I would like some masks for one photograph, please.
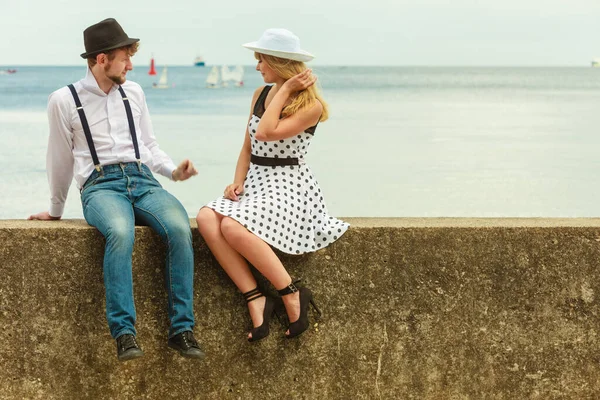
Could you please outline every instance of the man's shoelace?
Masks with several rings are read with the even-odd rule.
[[[194,348],[199,348],[199,346],[193,335],[194,334],[190,331],[184,331],[182,335],[183,340],[185,345],[189,348],[196,347]]]
[[[135,336],[131,335],[124,335],[124,336],[120,341],[120,347],[125,350],[132,348],[138,348],[138,345],[135,339]]]

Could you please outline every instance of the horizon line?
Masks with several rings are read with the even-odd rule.
[[[587,64],[563,64],[543,65],[503,64],[499,65],[483,64],[441,64],[437,65],[417,64],[383,64],[379,65],[375,64],[311,64],[311,66],[318,67],[355,67],[378,68],[398,67],[401,68],[489,68],[571,68],[575,67],[592,68],[591,62]],[[29,67],[83,67],[87,65],[84,63],[80,64],[0,64],[0,68]],[[174,67],[186,67],[202,69],[210,68],[213,66],[220,66],[241,65],[247,67],[255,64],[226,63],[210,64],[203,66],[198,66],[187,64],[174,64],[162,63],[154,65],[157,67],[165,66]],[[151,64],[134,64],[134,67],[149,67]]]

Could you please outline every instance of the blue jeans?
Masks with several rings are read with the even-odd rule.
[[[179,333],[192,329],[194,325],[193,304],[193,283],[194,265],[191,229],[186,211],[178,200],[164,189],[154,177],[148,167],[142,164],[140,169],[136,162],[107,165],[103,167],[102,172],[94,171],[82,188],[81,195],[84,217],[89,224],[95,227],[102,233],[106,240],[103,268],[106,297],[106,313],[110,331],[113,339],[125,334],[136,334],[135,327],[136,315],[133,294],[132,265],[132,256],[134,241],[134,228],[136,222],[149,226],[159,234],[168,247],[166,261],[165,278],[168,297],[168,312],[170,320],[169,338]]]

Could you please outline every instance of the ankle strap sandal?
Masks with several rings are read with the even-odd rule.
[[[243,293],[243,295],[247,303],[248,303],[261,297],[264,296],[264,295],[258,287],[255,288],[247,292]]]

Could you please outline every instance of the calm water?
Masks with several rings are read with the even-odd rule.
[[[332,110],[330,120],[319,126],[308,159],[324,191],[330,212],[337,216],[472,216],[575,217],[600,216],[600,69],[582,68],[537,68],[313,67]],[[129,74],[129,79],[136,81],[145,88],[157,138],[163,149],[177,162],[190,157],[199,168],[199,175],[188,182],[173,183],[161,178],[163,184],[182,201],[190,216],[194,216],[200,206],[218,196],[231,180],[243,138],[252,92],[262,81],[252,67],[246,67],[245,88],[206,89],[204,82],[210,68],[169,67],[170,90],[158,90],[150,88],[157,78],[146,75],[147,66],[140,66]],[[46,102],[49,92],[83,77],[86,67],[18,67],[18,74],[0,76],[0,218],[20,218],[46,209],[49,195],[45,172],[45,155],[47,135]],[[83,218],[77,191],[73,184],[65,212],[66,218]]]

